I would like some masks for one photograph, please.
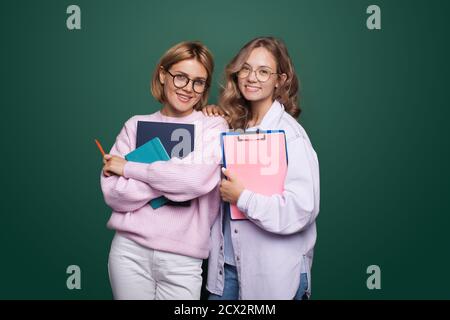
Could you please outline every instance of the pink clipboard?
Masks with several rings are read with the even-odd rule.
[[[284,185],[287,169],[288,160],[285,133],[283,130],[269,130],[265,131],[260,131],[240,133],[236,132],[226,132],[221,134],[221,140],[223,160],[223,166],[244,183],[245,188],[251,191],[268,196],[275,194],[281,194],[284,190]],[[247,218],[236,206],[225,202],[225,212],[229,212],[232,220],[242,220]]]

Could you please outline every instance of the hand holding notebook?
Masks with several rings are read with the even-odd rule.
[[[193,151],[194,147],[194,133],[195,128],[194,124],[160,122],[144,121],[138,121],[137,125],[136,144],[137,149],[149,141],[155,138],[158,138],[162,148],[166,151],[167,157],[164,157],[164,161],[168,160],[172,157],[176,157],[183,158]],[[190,201],[176,202],[170,200],[163,196],[150,200],[150,204],[154,210],[164,205],[181,206],[190,206]]]
[[[160,138],[154,138],[150,140],[126,155],[125,158],[127,161],[131,161],[145,163],[151,163],[157,161],[166,161],[170,159],[168,154],[162,144]],[[169,200],[163,196],[150,200],[150,204],[154,210],[167,203]]]

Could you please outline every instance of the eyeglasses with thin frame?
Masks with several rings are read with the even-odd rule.
[[[173,79],[173,83],[176,88],[180,89],[185,87],[190,83],[188,82],[192,81],[192,90],[198,94],[203,94],[207,87],[207,84],[205,80],[199,79],[190,79],[187,75],[183,74],[172,74],[170,71],[166,70],[166,71]]]
[[[251,73],[255,72],[256,79],[260,82],[264,82],[268,81],[270,77],[274,74],[279,74],[281,73],[272,72],[271,68],[265,67],[260,67],[255,70],[253,70],[251,66],[245,65],[237,72],[237,77],[243,79],[249,77]]]

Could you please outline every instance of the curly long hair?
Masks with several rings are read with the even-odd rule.
[[[295,118],[297,118],[301,112],[298,102],[298,98],[299,82],[295,73],[293,65],[285,45],[281,40],[273,37],[259,37],[248,42],[238,53],[225,68],[224,83],[220,92],[219,105],[225,112],[228,116],[228,120],[229,124],[232,129],[246,129],[249,121],[252,117],[252,114],[249,101],[244,98],[239,90],[238,83],[237,73],[242,67],[251,53],[253,49],[260,47],[267,49],[273,56],[277,64],[277,73],[283,73],[287,75],[286,80],[274,91],[273,98],[277,100],[284,105],[285,111]]]

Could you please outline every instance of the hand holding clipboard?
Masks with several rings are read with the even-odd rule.
[[[227,170],[226,176],[237,177],[245,186],[245,188],[251,191],[268,196],[275,194],[281,194],[284,190],[284,183],[286,175],[288,159],[285,132],[282,130],[266,130],[268,131],[248,132],[244,133],[230,132],[222,133],[221,138],[223,161],[224,166]],[[232,220],[238,220],[247,219],[243,213],[239,210],[235,204],[226,203],[225,211],[230,212]]]

